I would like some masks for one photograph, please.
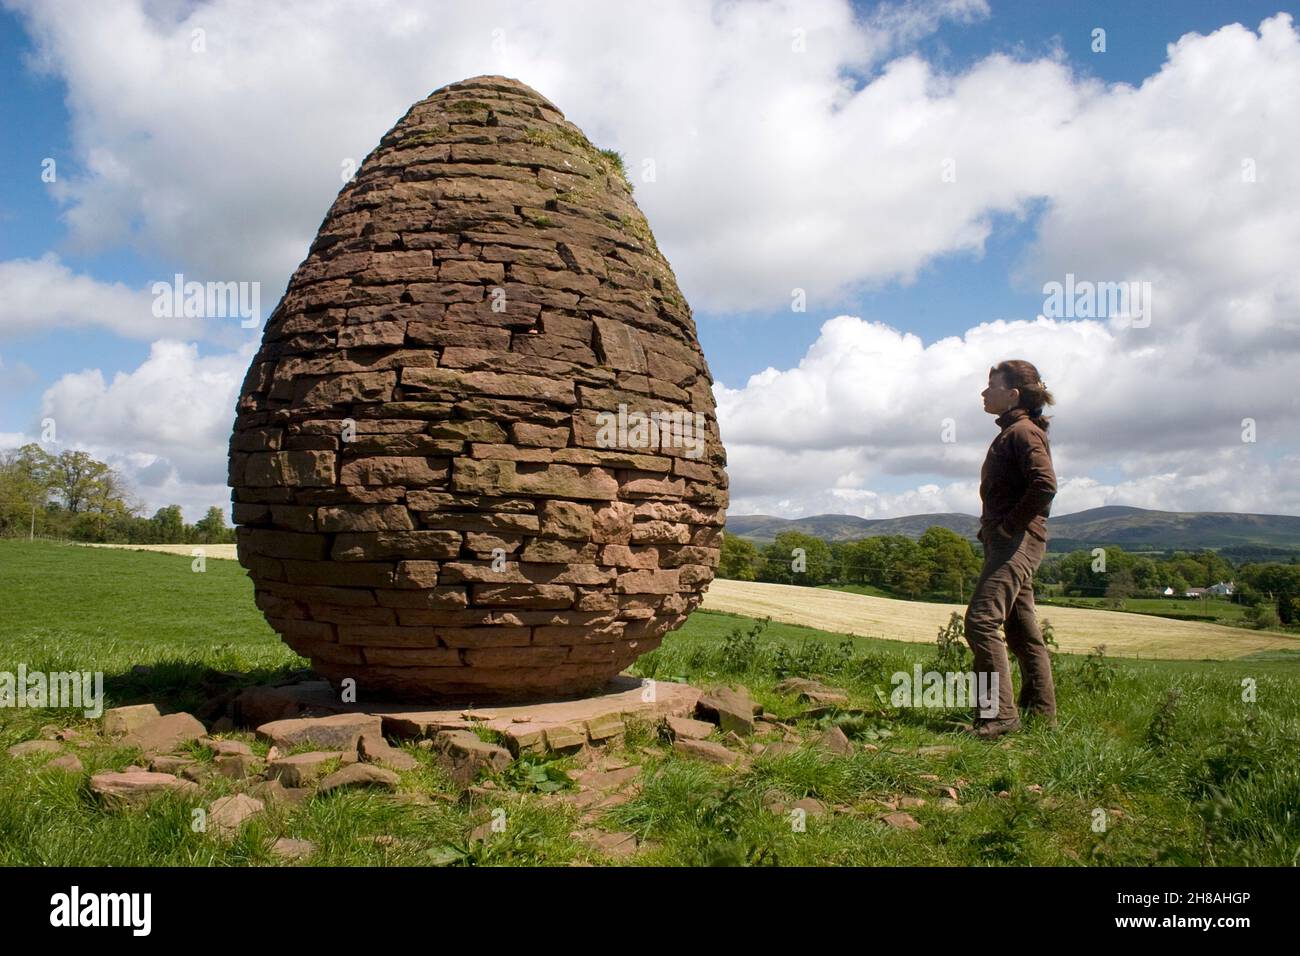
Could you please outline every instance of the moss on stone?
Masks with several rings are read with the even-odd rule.
[[[470,113],[482,110],[487,112],[493,108],[490,104],[477,100],[467,99],[453,102],[448,106],[450,110],[461,113]]]
[[[405,137],[397,141],[396,145],[402,147],[437,144],[443,143],[445,136],[450,132],[450,127],[444,124],[430,127],[410,136]]]

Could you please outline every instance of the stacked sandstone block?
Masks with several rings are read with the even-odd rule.
[[[482,76],[443,88],[411,108],[341,191],[271,318],[242,388],[229,458],[241,562],[255,582],[257,604],[286,642],[335,683],[351,677],[368,696],[499,698],[583,692],[598,688],[681,624],[700,602],[718,564],[728,487],[708,372],[686,304],[615,159],[598,151],[549,101],[514,79]],[[597,415],[627,410],[703,415],[703,454],[674,442],[650,447],[611,447]]]

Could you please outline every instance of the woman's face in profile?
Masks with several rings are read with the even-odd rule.
[[[990,372],[988,385],[982,393],[985,411],[991,414],[1000,415],[1016,406],[1019,400],[1019,389],[1005,387],[1003,374],[995,372]]]

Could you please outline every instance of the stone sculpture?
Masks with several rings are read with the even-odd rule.
[[[688,617],[712,579],[720,551],[728,488],[708,371],[688,306],[637,205],[617,154],[597,150],[551,103],[520,81],[487,75],[446,86],[412,107],[344,186],[271,317],[242,387],[229,457],[240,561],[253,579],[257,603],[274,629],[326,679],[355,679],[359,695],[483,700],[583,693],[599,688]]]

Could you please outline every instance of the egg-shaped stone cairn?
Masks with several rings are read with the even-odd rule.
[[[254,583],[257,604],[283,640],[337,686],[349,677],[366,697],[505,699],[595,692],[682,623],[699,604],[719,561],[728,483],[709,376],[690,310],[637,205],[617,154],[599,150],[544,97],[517,80],[485,75],[446,86],[411,107],[343,187],[271,317],[242,386],[228,459],[239,557]]]

